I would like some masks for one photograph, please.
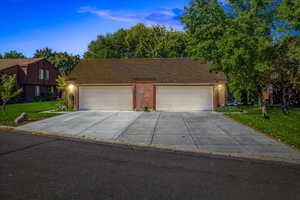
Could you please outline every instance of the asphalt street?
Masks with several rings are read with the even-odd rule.
[[[24,199],[29,200],[42,199],[57,200],[62,199],[66,200],[113,199],[143,200],[166,199],[203,199],[207,200],[211,199],[220,200],[224,199],[255,200],[264,199],[295,200],[300,199],[300,165],[268,161],[263,161],[247,159],[239,159],[200,153],[184,152],[115,144],[104,143],[62,138],[61,137],[32,135],[21,131],[9,131],[1,130],[0,135],[0,200]]]

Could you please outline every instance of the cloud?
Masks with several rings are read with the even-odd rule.
[[[78,13],[89,13],[102,17],[102,18],[120,22],[135,23],[143,23],[147,25],[153,25],[157,24],[164,25],[168,27],[171,27],[178,30],[182,30],[183,25],[180,22],[180,17],[183,12],[183,9],[178,8],[170,9],[160,9],[154,10],[150,12],[131,12],[121,11],[101,10],[94,7],[86,6],[82,6],[78,11]]]

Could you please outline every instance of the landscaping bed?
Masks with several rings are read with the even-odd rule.
[[[288,115],[283,114],[280,108],[269,108],[268,113],[271,118],[267,120],[263,120],[260,108],[256,106],[237,106],[237,109],[243,110],[247,114],[240,114],[227,112],[223,114],[237,121],[262,132],[273,137],[278,140],[283,142],[299,150],[300,150],[300,110],[290,109]]]
[[[9,104],[6,106],[6,110],[4,113],[1,109],[0,112],[0,125],[16,126],[16,125],[14,121],[21,113],[26,112],[28,115],[28,120],[24,123],[39,120],[59,115],[58,113],[40,113],[43,111],[51,110],[56,109],[57,105],[57,101],[48,101],[46,102],[39,102],[27,103]]]

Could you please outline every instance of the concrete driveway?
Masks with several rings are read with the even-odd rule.
[[[32,131],[42,131],[94,138],[101,139],[110,139],[127,142],[136,143],[141,143],[149,145],[162,145],[180,148],[218,152],[253,154],[251,155],[278,157],[285,158],[300,159],[300,153],[293,150],[286,145],[279,143],[268,137],[256,132],[249,128],[224,117],[221,114],[209,112],[182,112],[178,113],[174,112],[115,112],[93,111],[80,111],[71,113],[28,124],[20,127],[20,129]]]

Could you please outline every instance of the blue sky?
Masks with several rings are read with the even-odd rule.
[[[189,0],[153,0],[149,1],[145,0],[42,0],[1,0],[0,9],[1,24],[0,37],[0,54],[10,50],[15,50],[23,52],[27,56],[31,56],[36,49],[47,47],[51,48],[57,51],[65,51],[75,54],[82,54],[86,49],[89,41],[96,39],[97,35],[115,31],[120,28],[128,28],[138,23],[145,23],[146,25],[161,24],[172,27],[178,30],[183,29],[178,17],[181,13],[184,6],[188,5]]]

